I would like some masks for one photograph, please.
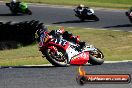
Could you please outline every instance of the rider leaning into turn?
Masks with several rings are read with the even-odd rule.
[[[15,7],[13,8],[17,8],[20,3],[20,1],[18,0],[11,0],[11,5]]]
[[[81,15],[84,9],[84,5],[83,4],[79,4],[81,5],[77,6],[75,10],[76,10],[77,12],[78,10]]]
[[[86,15],[90,15],[95,12],[93,11],[95,10],[88,8],[90,7],[86,7],[82,4],[81,3],[78,7],[77,6],[75,10],[79,12],[79,14]]]
[[[132,16],[132,7],[130,7],[129,12],[130,12],[130,16]]]
[[[15,4],[21,1],[18,0],[11,0],[12,5],[13,4]]]
[[[64,30],[63,26],[61,29],[57,30],[53,30],[49,32],[47,30],[47,26],[46,28],[43,24],[39,24],[42,26],[39,26],[40,28],[39,27],[35,34],[35,37],[39,43],[39,47],[42,47],[43,45],[43,41],[42,36],[44,33],[45,32],[46,32],[50,35],[52,36],[50,37],[59,38],[61,37],[66,40],[74,43],[79,45],[81,50],[82,49],[83,49],[85,45],[85,42],[81,42],[80,39],[80,37],[78,36],[73,36],[73,34],[67,31],[64,31]]]
[[[57,30],[53,30],[50,32],[48,33],[51,35],[57,37],[62,36],[62,38],[68,41],[72,42],[76,44],[79,44],[81,49],[85,46],[85,42],[81,42],[80,40],[80,36],[74,36],[71,32],[65,31],[64,30],[63,26],[61,29]]]

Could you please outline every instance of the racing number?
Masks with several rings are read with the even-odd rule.
[[[62,45],[64,48],[66,45],[67,41],[60,39],[54,39],[53,41],[54,43]]]

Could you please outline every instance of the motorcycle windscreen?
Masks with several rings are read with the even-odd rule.
[[[87,63],[89,59],[89,52],[84,52],[82,53],[81,53],[71,58],[73,59],[70,60],[70,64],[75,65],[83,65]]]

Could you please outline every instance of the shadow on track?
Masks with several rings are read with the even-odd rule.
[[[105,28],[117,28],[128,27],[132,27],[132,24],[124,24],[122,25],[118,25],[112,26],[102,27]]]
[[[80,65],[71,65],[63,67],[57,66],[59,67],[51,65],[47,65],[41,66],[42,65],[38,66],[40,65],[36,66],[38,65],[34,66],[0,66],[0,69],[9,68],[61,68],[74,67],[79,67]],[[86,67],[84,66],[93,66],[95,65],[87,64],[86,65],[82,65],[82,66]]]
[[[80,21],[82,20],[72,20],[70,21],[59,22],[51,23],[53,24],[57,24],[70,23],[81,23],[92,22],[96,22],[92,20]]]
[[[23,16],[25,14],[14,14],[9,13],[5,14],[0,14],[0,16]]]
[[[54,68],[56,66],[1,66],[0,69],[8,68],[12,69],[10,68]]]

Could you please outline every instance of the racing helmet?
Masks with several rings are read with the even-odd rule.
[[[38,42],[39,40],[39,39],[42,33],[48,30],[44,30],[43,28],[38,28],[36,32],[35,33],[35,38]]]
[[[58,33],[63,34],[64,32],[64,27],[63,26],[58,30],[57,31]]]
[[[16,0],[12,0],[12,2],[16,3]]]
[[[84,8],[84,6],[85,5],[81,4],[77,7],[80,9]]]
[[[58,38],[62,35],[63,35],[64,31],[64,27],[62,26],[59,30],[55,30],[54,32],[54,36]]]

